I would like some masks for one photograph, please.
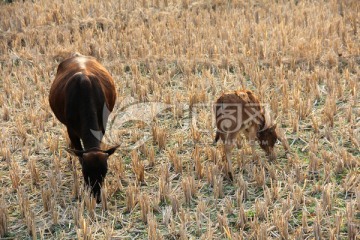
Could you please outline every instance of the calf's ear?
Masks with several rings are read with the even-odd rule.
[[[85,151],[81,151],[73,149],[65,148],[66,151],[75,156],[82,157],[84,152]]]
[[[108,154],[109,156],[113,154],[120,145],[115,145],[117,146],[114,146],[107,150],[103,151],[103,152]]]
[[[273,132],[276,130],[277,124],[276,123],[274,124],[270,127],[270,131]]]

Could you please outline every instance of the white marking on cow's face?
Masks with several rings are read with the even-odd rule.
[[[84,57],[77,57],[76,59],[78,63],[80,68],[85,69],[86,66],[85,65],[87,61],[88,60]]]

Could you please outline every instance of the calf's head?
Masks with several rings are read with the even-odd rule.
[[[275,160],[276,158],[276,153],[274,147],[275,144],[278,138],[276,132],[276,124],[266,129],[258,132],[258,139],[260,147],[265,151],[270,160]]]
[[[119,146],[115,146],[107,150],[101,150],[97,148],[93,148],[86,150],[82,151],[71,149],[67,149],[68,152],[76,156],[78,156],[82,167],[82,171],[84,179],[86,185],[91,188],[92,193],[96,199],[98,204],[101,200],[101,187],[103,183],[108,170],[108,164],[107,162],[110,155],[112,155]]]
[[[276,123],[274,123],[270,116],[270,115],[269,111],[265,109],[264,116],[264,124],[263,129],[258,130],[257,136],[259,143],[260,146],[265,152],[271,161],[276,159],[276,153],[274,147],[278,139],[276,127]]]

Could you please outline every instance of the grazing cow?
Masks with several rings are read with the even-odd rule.
[[[108,169],[107,164],[108,157],[113,154],[118,146],[113,147],[107,150],[101,150],[100,145],[102,137],[105,132],[106,125],[109,113],[113,110],[116,98],[116,91],[113,79],[105,68],[94,58],[76,54],[59,64],[56,76],[53,82],[50,90],[49,99],[50,107],[59,121],[65,125],[71,142],[69,152],[79,158],[85,183],[90,187],[93,194],[100,203],[100,190]]]
[[[216,102],[214,107],[217,127],[214,146],[220,138],[224,143],[225,156],[228,163],[229,178],[233,180],[233,173],[231,161],[231,151],[236,141],[238,135],[241,131],[247,138],[251,146],[253,156],[255,156],[255,141],[257,140],[262,148],[269,157],[270,160],[274,160],[276,157],[274,146],[278,138],[276,130],[276,124],[273,123],[270,118],[269,112],[267,112],[261,107],[259,99],[255,96],[253,92],[249,90],[240,90],[222,94]]]

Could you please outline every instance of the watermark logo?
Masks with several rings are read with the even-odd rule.
[[[125,141],[119,143],[120,138],[118,137],[127,129],[127,125],[130,122],[141,122],[150,129],[153,123],[155,118],[161,113],[167,110],[171,110],[174,106],[173,104],[169,104],[158,102],[137,102],[133,97],[128,97],[123,100],[118,107],[110,116],[110,112],[105,103],[103,110],[103,124],[107,123],[106,128],[105,135],[100,131],[91,129],[92,134],[99,140],[108,145],[120,144],[120,148],[127,150],[135,149],[139,147],[152,138],[151,131],[144,131],[140,130],[142,136],[134,142],[129,143]],[[183,131],[188,129],[187,121],[183,126]],[[184,110],[189,109],[185,106],[182,106]]]
[[[215,112],[213,121],[217,128],[217,131],[221,133],[235,133],[242,129],[242,128],[246,128],[252,124],[256,124],[261,125],[264,120],[263,112],[262,114],[261,109],[261,105],[254,103],[248,103],[244,104],[238,103],[222,103],[218,104],[214,104],[214,112]]]
[[[131,97],[127,97],[122,101],[117,109],[110,114],[105,104],[103,111],[103,123],[107,123],[105,136],[101,131],[95,130],[91,130],[93,135],[104,143],[108,145],[120,144],[121,148],[126,150],[136,149],[148,141],[152,138],[151,129],[156,118],[163,113],[173,114],[174,108],[183,112],[181,115],[181,121],[182,123],[180,131],[190,131],[190,128],[194,128],[198,132],[212,136],[213,132],[217,131],[223,133],[235,133],[253,123],[261,124],[264,119],[264,115],[261,111],[260,105],[251,103],[245,104],[232,104],[226,103],[222,104],[204,103],[195,104],[190,107],[184,103],[168,104],[160,102],[139,102],[135,99]],[[118,142],[122,140],[119,136],[128,130],[128,126],[129,122],[143,122],[143,126],[148,126],[138,130],[142,135],[134,142],[128,141]],[[202,124],[204,120],[201,112],[208,113],[212,128],[211,131]]]

